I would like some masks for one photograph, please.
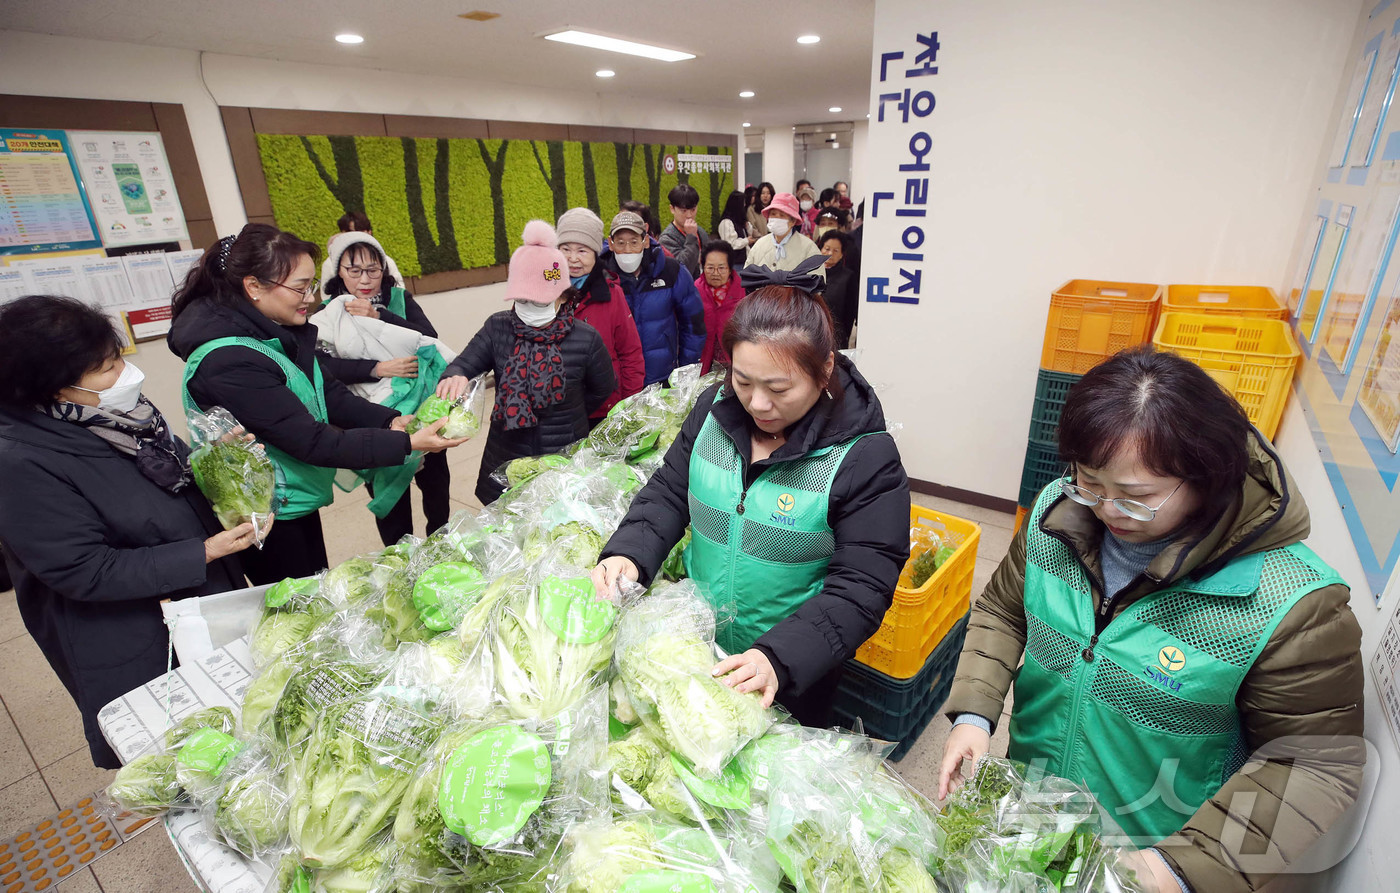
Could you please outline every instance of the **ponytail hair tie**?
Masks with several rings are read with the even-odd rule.
[[[771,269],[765,266],[749,265],[739,271],[741,284],[747,294],[767,286],[780,286],[791,287],[811,295],[824,287],[824,279],[814,272],[824,264],[827,258],[823,255],[815,255],[798,263],[794,269],[789,271]]]
[[[216,262],[219,272],[223,274],[227,274],[227,267],[232,247],[238,238],[235,234],[221,238],[217,244]]]

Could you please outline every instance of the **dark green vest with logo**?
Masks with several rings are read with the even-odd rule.
[[[1174,834],[1247,761],[1248,749],[1235,699],[1242,682],[1287,612],[1307,593],[1344,581],[1301,543],[1238,558],[1202,580],[1184,580],[1141,598],[1113,619],[1095,641],[1095,600],[1084,565],[1068,545],[1040,530],[1040,521],[1060,492],[1053,484],[1042,492],[1027,521],[1025,599],[1027,630],[1024,663],[1017,675],[1010,731],[1010,756],[1087,786],[1134,841],[1147,846]]]
[[[686,571],[715,608],[719,619],[718,644],[729,654],[739,654],[822,589],[836,541],[827,517],[831,486],[845,456],[857,439],[816,450],[799,458],[770,465],[745,489],[742,456],[712,414],[706,418],[691,452],[688,502],[693,537],[685,552]]]
[[[254,350],[277,363],[285,376],[287,386],[318,422],[329,423],[320,364],[314,364],[314,379],[309,378],[287,356],[280,341],[275,338],[262,341],[248,337],[225,337],[212,340],[200,346],[187,358],[182,384],[182,401],[187,414],[199,409],[190,395],[188,385],[202,361],[211,352],[224,346],[240,346]],[[263,443],[268,455],[279,470],[274,512],[278,519],[293,520],[310,514],[331,503],[334,497],[333,486],[336,470],[308,464],[269,444]]]

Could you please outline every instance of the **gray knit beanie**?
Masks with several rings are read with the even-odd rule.
[[[579,207],[568,210],[560,216],[557,226],[557,244],[575,243],[583,245],[591,249],[596,253],[601,253],[604,227],[601,218],[588,208]]]

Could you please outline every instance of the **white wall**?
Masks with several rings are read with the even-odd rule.
[[[768,127],[764,132],[763,167],[763,180],[772,184],[779,193],[791,191],[795,185],[793,132],[790,126]]]
[[[420,115],[711,132],[739,132],[740,114],[723,109],[579,91],[549,90],[491,82],[205,54],[202,83],[198,52],[0,30],[0,90],[9,93],[100,99],[183,103],[218,231],[234,232],[246,222],[218,105]],[[24,122],[2,122],[13,127]]]
[[[865,183],[862,178],[867,164],[869,133],[869,121],[865,119],[856,120],[853,128],[851,160],[851,180],[848,193],[853,203],[858,205],[862,198],[866,197]]]
[[[1050,291],[1072,277],[1146,282],[1275,283],[1284,269],[1306,201],[1362,3],[1307,0],[1178,0],[1168,4],[1106,4],[1098,0],[985,4],[912,0],[876,0],[871,129],[865,166],[854,173],[858,194],[904,190],[894,166],[907,158],[907,140],[890,139],[875,120],[880,52],[913,49],[914,21],[938,26],[940,45],[936,108],[930,118],[933,209],[927,225],[927,285],[920,305],[864,304],[861,313],[861,343],[872,379],[885,383],[886,413],[906,426],[901,441],[910,476],[1005,498],[1016,498]],[[881,274],[897,232],[892,215],[872,220],[867,206],[863,272]]]

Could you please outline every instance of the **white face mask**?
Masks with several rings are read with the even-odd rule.
[[[619,268],[625,272],[630,273],[635,273],[639,268],[644,257],[644,253],[638,253],[636,254],[615,254]]]
[[[138,404],[144,381],[144,373],[131,362],[126,362],[122,371],[116,381],[108,388],[98,391],[74,385],[75,389],[97,394],[99,399],[99,408],[129,414]]]
[[[767,223],[767,230],[777,239],[781,239],[786,235],[790,228],[790,224],[787,220],[778,218],[770,218]]]
[[[519,319],[527,325],[538,328],[547,325],[556,318],[556,309],[554,304],[541,304],[525,301],[514,301],[515,312]]]
[[[804,200],[799,203],[800,209],[804,212],[811,210],[814,204],[812,201]]]

